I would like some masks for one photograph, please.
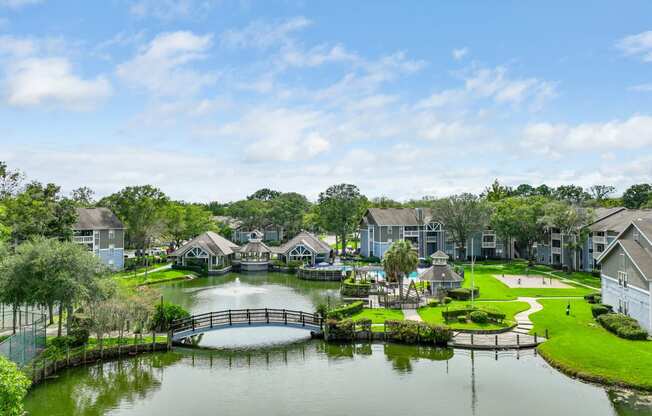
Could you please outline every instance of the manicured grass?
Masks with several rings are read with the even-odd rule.
[[[514,323],[514,316],[518,313],[529,309],[529,304],[525,302],[512,301],[508,302],[479,302],[475,302],[476,307],[497,310],[503,312],[506,316],[505,320],[501,323],[490,322],[485,324],[480,324],[472,322],[461,323],[456,321],[445,322],[441,313],[446,310],[446,306],[434,307],[427,307],[419,308],[418,312],[422,319],[426,322],[434,324],[445,324],[454,329],[461,329],[494,330],[508,327]],[[461,309],[468,306],[470,302],[451,302],[448,306],[449,310]]]
[[[126,287],[132,287],[152,284],[184,279],[188,276],[198,276],[194,273],[186,270],[178,270],[170,269],[166,270],[128,278],[126,277],[116,279],[121,286]]]
[[[165,263],[160,263],[152,264],[147,267],[144,266],[136,268],[137,269],[126,271],[126,270],[114,273],[113,276],[118,278],[127,277],[132,277],[136,274],[144,273],[147,270],[151,270],[160,268],[172,264],[167,262]]]
[[[564,315],[568,300],[545,299],[538,301],[544,306],[543,310],[530,316],[534,324],[534,331],[541,335],[548,329],[550,339],[538,347],[539,352],[554,365],[567,373],[590,380],[610,384],[626,385],[652,391],[652,341],[631,341],[619,338],[601,327],[592,317],[589,304],[582,300],[571,300],[571,316]]]
[[[583,284],[596,288],[596,290],[600,290],[601,286],[601,278],[594,276],[590,273],[584,272],[575,272],[567,273],[559,271],[556,271],[552,273],[561,278],[566,279]]]
[[[355,321],[362,319],[370,319],[372,322],[372,324],[383,324],[387,320],[397,320],[402,321],[404,318],[403,314],[401,310],[389,309],[379,309],[365,309],[361,312],[350,317]]]
[[[516,261],[509,263],[487,263],[475,265],[474,281],[476,286],[480,288],[480,294],[479,299],[484,300],[514,300],[518,297],[570,297],[583,296],[589,293],[594,293],[595,290],[569,283],[574,287],[565,289],[555,288],[510,288],[494,277],[494,275],[524,275],[529,274],[526,270],[527,263],[520,261]],[[464,287],[471,288],[471,268],[469,264],[464,265],[465,272]],[[535,266],[528,271],[530,275],[539,275],[546,271],[552,270],[544,266]],[[551,276],[543,274],[549,278]]]

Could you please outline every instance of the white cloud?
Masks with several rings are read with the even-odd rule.
[[[238,120],[224,125],[218,128],[213,128],[210,132],[216,137],[223,140],[235,139],[240,141],[244,146],[245,158],[250,161],[262,162],[269,161],[292,161],[309,159],[324,153],[330,149],[330,142],[322,133],[325,123],[320,112],[283,108],[272,109],[258,108],[247,113]]]
[[[216,80],[216,74],[201,72],[188,68],[187,64],[205,59],[206,53],[212,44],[212,35],[200,36],[188,31],[178,31],[160,34],[145,46],[141,47],[138,53],[130,60],[119,65],[116,71],[119,77],[133,85],[145,88],[155,95],[161,96],[170,95],[191,95],[197,93],[202,87],[214,84]]]
[[[283,64],[296,67],[314,67],[319,66],[325,63],[346,61],[353,62],[358,61],[359,57],[354,53],[348,51],[341,45],[337,45],[330,47],[326,45],[318,45],[306,51],[300,50],[294,46],[288,46],[281,51],[281,59]]]
[[[633,56],[640,56],[643,61],[652,62],[652,31],[648,31],[637,34],[628,36],[620,40],[617,45],[626,55]]]
[[[187,18],[201,15],[212,8],[214,1],[210,0],[139,0],[130,5],[129,12],[133,15],[141,18],[152,17],[163,20],[169,20],[183,18]]]
[[[476,70],[469,76],[465,80],[465,87],[468,92],[475,94],[481,97],[491,98],[498,103],[504,103],[519,104],[528,99],[532,101],[533,109],[537,109],[546,101],[556,96],[556,89],[553,83],[535,78],[508,78],[506,68],[500,66],[493,68],[481,68]]]
[[[225,31],[221,36],[221,44],[230,47],[245,47],[266,48],[280,44],[286,43],[290,41],[290,35],[307,27],[313,23],[310,20],[302,16],[298,16],[278,22],[271,23],[260,20],[255,21],[240,29],[233,29]]]
[[[647,83],[645,84],[641,84],[630,87],[629,90],[639,92],[652,92],[652,83]]]
[[[64,58],[27,58],[11,64],[5,81],[7,93],[7,100],[10,105],[19,106],[32,106],[44,104],[61,105],[70,109],[82,110],[92,108],[99,102],[111,95],[112,91],[110,84],[105,78],[101,77],[86,80],[76,76],[72,72],[71,64]]]
[[[6,7],[8,8],[17,9],[25,6],[37,4],[42,2],[44,0],[0,0],[0,7]]]
[[[522,145],[533,151],[547,154],[553,156],[559,156],[565,151],[585,151],[635,149],[646,148],[652,145],[652,116],[636,115],[624,120],[615,120],[603,123],[587,123],[575,125],[543,123],[530,124],[524,128]]]
[[[469,53],[469,49],[465,47],[464,48],[454,49],[453,48],[452,55],[454,60],[460,60],[464,58]]]
[[[67,57],[53,55],[49,52],[61,49],[61,41],[57,39],[36,40],[9,36],[0,36],[0,62],[4,71],[3,86],[3,97],[9,105],[20,107],[27,107],[44,105],[50,107],[60,107],[73,110],[89,110],[112,94],[112,88],[108,79],[102,76],[97,76],[93,78],[84,78],[76,74],[73,69],[73,65]]]

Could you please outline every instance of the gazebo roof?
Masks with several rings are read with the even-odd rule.
[[[257,239],[252,239],[240,249],[239,253],[271,253],[271,249],[265,244],[261,241]]]
[[[418,277],[422,280],[440,282],[459,282],[463,281],[463,278],[452,270],[448,265],[435,265],[422,272]]]
[[[444,259],[448,260],[449,258],[449,257],[446,253],[441,250],[438,250],[430,256],[433,259]]]

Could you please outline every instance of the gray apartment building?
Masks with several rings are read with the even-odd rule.
[[[78,219],[73,226],[73,242],[84,245],[90,251],[100,258],[103,263],[115,270],[121,270],[124,266],[124,232],[125,228],[123,224],[112,211],[107,208],[77,208]]]

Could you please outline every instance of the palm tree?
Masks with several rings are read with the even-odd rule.
[[[383,261],[383,267],[388,278],[389,279],[398,279],[399,287],[399,299],[403,300],[403,289],[402,287],[403,279],[406,275],[415,270],[418,264],[418,257],[410,242],[404,240],[394,242],[384,256]]]

